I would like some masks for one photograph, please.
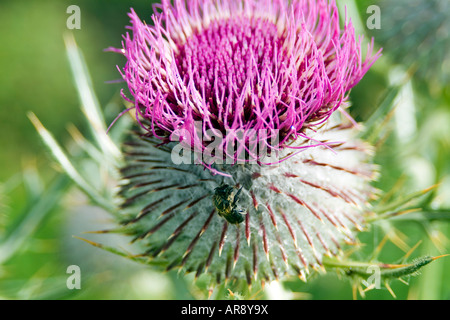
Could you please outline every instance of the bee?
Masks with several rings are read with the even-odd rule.
[[[239,224],[244,221],[243,212],[242,210],[238,210],[237,205],[239,195],[242,191],[242,187],[235,193],[233,187],[224,183],[222,186],[215,188],[215,192],[213,196],[213,203],[216,208],[219,215],[227,220],[230,224]]]

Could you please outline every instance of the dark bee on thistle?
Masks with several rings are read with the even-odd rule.
[[[237,203],[239,194],[241,193],[242,187],[235,193],[235,188],[229,185],[225,184],[221,186],[216,188],[213,197],[213,203],[216,208],[219,215],[227,220],[230,224],[239,224],[243,222],[244,218],[242,214],[243,211],[237,209]]]

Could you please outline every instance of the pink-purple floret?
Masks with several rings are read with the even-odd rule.
[[[373,41],[369,46],[364,60],[361,51],[361,36],[357,41],[351,21],[346,21],[344,27],[340,28],[338,10],[334,1],[322,0],[293,0],[289,5],[287,0],[174,0],[162,0],[161,4],[155,5],[152,25],[142,22],[133,9],[129,15],[131,19],[131,34],[124,35],[123,48],[114,50],[125,55],[127,61],[125,67],[120,71],[133,98],[126,98],[134,104],[137,121],[151,134],[166,142],[172,134],[183,140],[188,140],[194,150],[200,151],[205,148],[205,142],[200,137],[195,124],[201,121],[203,134],[209,137],[213,133],[225,135],[238,130],[245,132],[267,131],[264,142],[274,149],[289,147],[290,142],[300,137],[308,139],[306,129],[313,129],[326,121],[334,111],[346,103],[350,89],[356,85],[380,55],[380,52],[373,54]],[[244,141],[238,145],[256,158],[248,147],[249,136],[244,134]],[[279,135],[278,145],[270,145],[269,138],[273,135]],[[221,148],[226,153],[229,138],[222,140]]]

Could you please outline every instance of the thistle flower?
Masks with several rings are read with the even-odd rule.
[[[199,275],[206,273],[219,283],[225,279],[246,279],[249,284],[256,279],[263,282],[290,275],[306,279],[309,270],[322,268],[323,255],[336,256],[344,243],[354,243],[356,230],[364,229],[368,203],[375,192],[370,185],[377,173],[371,162],[371,148],[357,137],[357,127],[345,111],[349,90],[357,84],[379,56],[372,53],[373,45],[369,45],[366,58],[362,59],[361,38],[356,41],[352,22],[346,21],[342,29],[339,24],[339,15],[334,1],[299,1],[256,0],[246,1],[228,0],[164,1],[156,6],[151,25],[142,22],[134,11],[130,12],[132,34],[124,35],[123,49],[112,49],[125,55],[127,62],[121,73],[133,98],[123,96],[132,103],[139,129],[124,145],[125,165],[122,169],[123,183],[120,193],[125,217],[122,222],[126,229],[145,249],[141,256],[164,262],[168,269],[179,267]],[[181,147],[194,152],[182,161],[173,161]],[[213,136],[216,142],[213,152],[209,148]]]
[[[358,83],[379,55],[372,56],[372,45],[364,62],[361,56],[361,41],[355,41],[353,25],[348,21],[342,31],[339,25],[339,16],[334,2],[322,1],[294,1],[288,5],[286,1],[267,1],[176,1],[173,7],[169,1],[162,1],[161,12],[155,12],[152,18],[154,26],[150,26],[142,22],[134,11],[130,13],[132,36],[126,34],[122,50],[128,61],[122,74],[128,85],[136,108],[136,117],[139,121],[148,120],[149,125],[141,125],[152,134],[164,141],[177,131],[180,141],[190,141],[192,148],[201,153],[205,151],[205,145],[194,125],[195,121],[201,121],[203,136],[209,136],[208,132],[225,135],[230,132],[267,131],[267,138],[279,137],[275,145],[268,143],[269,149],[290,147],[288,143],[299,138],[307,138],[306,131],[322,124],[345,102],[347,92]],[[235,149],[229,152],[230,141],[224,138],[220,143],[220,154],[215,156],[212,160],[221,160],[223,154],[237,161],[242,160]],[[247,157],[254,160],[260,158],[251,150],[246,151]],[[245,134],[239,141],[244,146],[248,144],[249,136]]]

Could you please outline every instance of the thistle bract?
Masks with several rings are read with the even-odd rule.
[[[354,241],[354,231],[363,228],[368,203],[374,192],[370,185],[376,173],[371,163],[370,147],[356,137],[357,129],[344,110],[350,89],[356,85],[380,54],[372,55],[372,45],[369,45],[366,59],[361,54],[361,39],[356,41],[351,21],[340,27],[338,11],[334,1],[270,1],[266,0],[238,1],[177,0],[156,5],[151,25],[142,22],[133,10],[130,15],[132,33],[125,35],[122,49],[115,49],[125,55],[127,62],[121,72],[132,96],[125,98],[133,103],[139,130],[124,144],[126,164],[122,171],[124,181],[120,194],[123,198],[124,224],[131,235],[146,248],[142,255],[165,262],[168,269],[179,267],[199,275],[206,272],[217,282],[230,278],[267,281],[290,275],[297,275],[305,279],[311,268],[321,268],[323,255],[337,255],[343,243]],[[175,159],[181,145],[184,151],[194,151],[181,159]]]
[[[257,164],[223,165],[218,168],[231,176],[213,175],[201,165],[186,164],[174,165],[171,159],[171,143],[161,148],[157,139],[137,136],[125,145],[127,166],[121,170],[127,183],[122,187],[121,194],[125,200],[123,207],[130,216],[122,223],[127,226],[135,241],[140,241],[148,249],[142,254],[168,262],[168,269],[181,266],[199,275],[205,271],[212,273],[218,282],[227,278],[245,278],[250,282],[254,279],[272,280],[288,274],[300,275],[304,280],[310,268],[320,268],[323,254],[336,255],[344,242],[354,243],[354,231],[365,226],[363,215],[373,191],[369,184],[375,173],[374,168],[366,162],[370,157],[366,145],[354,139],[355,129],[338,125],[324,130],[314,138],[324,140],[331,138],[350,139],[354,144],[344,143],[331,150],[324,147],[310,148],[276,166],[261,166]],[[230,211],[224,214],[227,209],[213,201],[217,189],[224,185],[234,190],[233,196],[218,195],[221,200],[229,202]],[[232,211],[238,205],[243,218],[237,221],[229,218],[241,213]],[[240,191],[238,204],[234,204],[234,195]]]

